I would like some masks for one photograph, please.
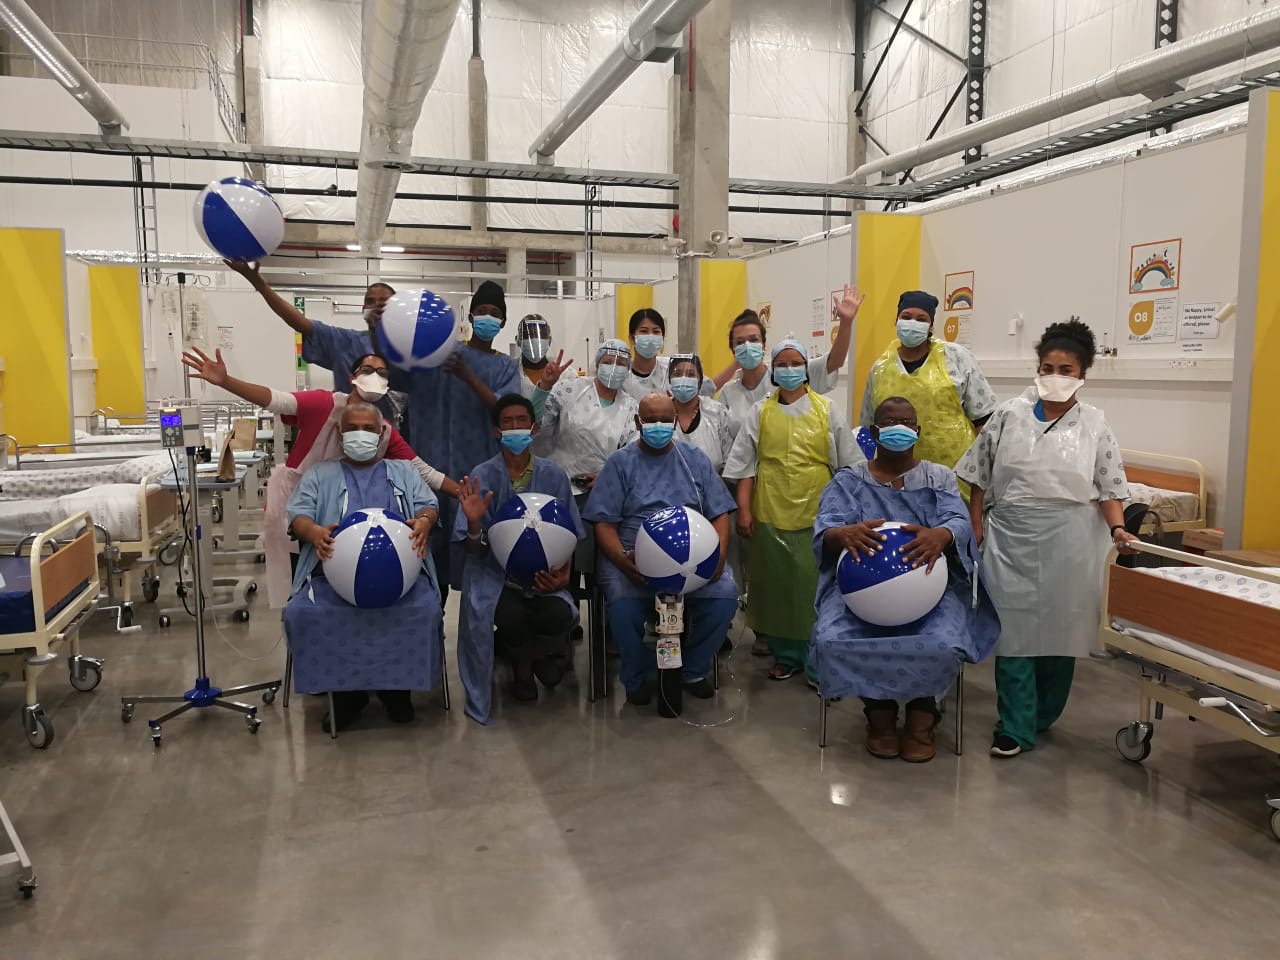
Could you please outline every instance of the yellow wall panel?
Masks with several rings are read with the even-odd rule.
[[[624,341],[628,341],[628,329],[630,317],[637,310],[653,307],[653,286],[645,284],[620,284],[615,287],[615,336]]]
[[[64,269],[64,243],[62,231],[51,229],[0,229],[0,357],[5,365],[0,377],[0,401],[4,432],[15,435],[21,444],[66,443],[71,439],[71,408]]]
[[[733,320],[747,307],[747,266],[744,260],[700,260],[698,326],[698,353],[702,361],[705,376],[713,376],[734,361],[734,357],[728,345],[728,330]]]
[[[91,266],[88,271],[93,348],[97,364],[97,380],[96,407],[112,407],[118,414],[135,413],[145,410],[141,301],[139,269],[129,266]]]
[[[860,213],[857,219],[856,265],[857,285],[866,298],[858,313],[854,345],[854,377],[852,385],[853,415],[855,423],[859,414],[867,377],[874,362],[884,351],[895,334],[898,298],[903,291],[918,288],[920,281],[921,244],[921,220],[918,216],[882,213]]]

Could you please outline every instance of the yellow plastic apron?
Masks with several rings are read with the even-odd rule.
[[[889,397],[900,396],[910,401],[915,408],[920,429],[920,438],[915,448],[915,456],[952,468],[973,442],[976,432],[961,403],[957,389],[946,368],[943,342],[935,339],[922,366],[912,374],[905,372],[898,356],[900,341],[895,339],[884,354],[874,364],[871,372],[873,408]],[[961,485],[967,499],[967,486]]]
[[[812,409],[799,417],[787,416],[776,391],[765,401],[760,414],[757,473],[751,502],[756,528],[749,546],[750,579],[756,588],[749,594],[748,621],[755,632],[796,643],[795,658],[778,656],[781,661],[799,659],[797,666],[803,665],[803,647],[807,647],[815,619],[814,601],[817,583],[817,568],[812,549],[813,526],[822,492],[832,475],[830,463],[830,400],[809,390]]]

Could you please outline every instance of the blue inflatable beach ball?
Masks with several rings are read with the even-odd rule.
[[[523,583],[531,583],[537,573],[561,567],[571,558],[579,540],[569,508],[563,501],[549,495],[534,493],[520,493],[502,505],[488,531],[488,542],[495,558],[511,578]]]
[[[859,427],[855,434],[855,439],[860,449],[867,460],[873,459],[875,455],[877,447],[877,442],[869,429],[865,427]]]
[[[710,581],[720,561],[720,543],[718,534],[712,524],[696,510],[681,506],[661,510],[649,516],[643,523],[636,537],[634,557],[637,568],[658,593],[681,595],[695,591]]]
[[[876,530],[886,536],[882,550],[870,557],[860,552],[858,562],[847,551],[842,551],[837,564],[837,578],[839,589],[850,611],[858,618],[869,624],[888,627],[900,626],[920,619],[932,611],[943,597],[948,581],[946,558],[939,558],[930,574],[924,565],[912,568],[899,551],[915,539],[915,534],[904,531],[899,523],[887,522]]]
[[[334,591],[350,604],[363,608],[381,608],[394,604],[412,588],[421,571],[422,561],[413,547],[411,528],[395,513],[377,508],[351,512],[333,533],[333,556],[323,563],[324,574]]]
[[[387,301],[376,333],[381,351],[390,363],[404,370],[432,368],[444,363],[456,348],[459,324],[453,311],[444,300],[428,290],[408,290],[398,292]]]
[[[279,205],[265,188],[251,180],[238,177],[228,177],[208,184],[197,196],[194,206],[194,221],[198,232],[206,244],[226,259],[256,261],[274,252],[283,239],[284,217]]]

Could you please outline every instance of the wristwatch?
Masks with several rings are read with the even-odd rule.
[[[1114,535],[1117,530],[1125,531],[1125,526],[1122,524],[1116,524],[1111,526],[1109,531],[1111,536],[1114,538]]]

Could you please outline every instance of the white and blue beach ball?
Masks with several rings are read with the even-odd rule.
[[[205,243],[226,259],[256,261],[274,252],[283,239],[284,217],[278,204],[266,189],[253,181],[238,177],[228,177],[208,184],[197,196],[194,206],[195,226]]]
[[[445,362],[457,346],[458,322],[454,313],[444,300],[428,290],[407,290],[396,293],[386,303],[376,332],[381,351],[390,363],[404,370],[424,369],[439,366]]]
[[[502,505],[488,531],[488,542],[495,558],[510,577],[523,583],[532,583],[536,573],[562,567],[573,555],[578,539],[571,514],[565,502],[549,495],[534,493],[520,493]]]
[[[862,553],[856,562],[848,551],[842,551],[837,563],[838,587],[849,610],[860,620],[877,626],[894,627],[914,622],[932,612],[942,598],[948,584],[948,570],[945,558],[939,558],[931,572],[926,572],[926,564],[913,568],[899,551],[915,539],[915,534],[905,531],[898,522],[886,522],[876,530],[886,536],[882,550],[870,557]]]
[[[363,608],[377,608],[391,606],[412,588],[421,571],[422,561],[414,549],[411,528],[395,513],[379,509],[356,510],[345,518],[333,534],[333,556],[323,563],[325,577],[335,592],[350,604]]]
[[[681,595],[695,591],[710,581],[719,563],[720,555],[720,539],[713,525],[697,511],[683,506],[659,510],[645,520],[637,534],[634,557],[638,570],[658,593]]]

